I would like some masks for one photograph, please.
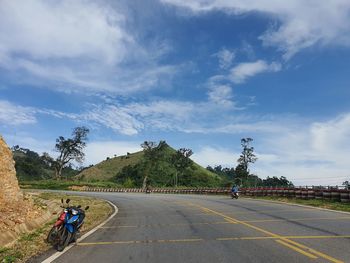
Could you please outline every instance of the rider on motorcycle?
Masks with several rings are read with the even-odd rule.
[[[231,195],[234,196],[238,196],[238,193],[239,189],[238,185],[233,185],[231,191]]]

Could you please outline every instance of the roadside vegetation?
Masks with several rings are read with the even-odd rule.
[[[155,142],[151,141],[146,141],[141,144],[143,150],[135,153],[127,153],[121,156],[108,157],[100,163],[86,167],[74,167],[70,161],[82,162],[84,155],[83,150],[86,145],[87,137],[89,130],[84,127],[76,127],[72,133],[72,138],[66,138],[62,136],[57,137],[55,148],[59,156],[55,159],[45,152],[41,155],[33,151],[16,146],[12,148],[16,165],[17,174],[21,188],[29,189],[45,189],[68,190],[73,186],[78,187],[82,186],[104,188],[134,188],[159,187],[163,188],[220,187],[231,187],[233,183],[245,187],[268,186],[292,186],[293,184],[284,177],[269,177],[263,180],[254,174],[250,173],[249,167],[258,160],[254,152],[253,142],[253,138],[241,138],[242,153],[237,160],[237,166],[225,168],[220,165],[213,167],[209,166],[205,169],[190,159],[193,153],[191,149],[186,148],[174,149],[164,141]]]
[[[343,203],[335,201],[329,200],[323,200],[311,199],[307,200],[303,199],[280,197],[254,196],[250,196],[250,198],[268,200],[277,201],[296,204],[307,205],[315,207],[325,208],[328,209],[341,211],[350,212],[350,204],[348,203]]]
[[[6,263],[15,262],[25,262],[30,258],[47,250],[50,249],[50,245],[46,241],[47,234],[56,220],[55,218],[37,229],[29,233],[23,234],[9,247],[0,247],[0,262]],[[71,198],[71,205],[78,204],[82,205],[83,208],[88,205],[91,207],[86,212],[86,216],[82,231],[82,234],[88,231],[98,225],[109,217],[112,213],[113,209],[106,201],[88,197],[65,195],[54,193],[42,193],[38,195],[36,202],[40,203],[43,200],[53,200],[59,204],[62,197],[64,199]]]
[[[114,188],[121,187],[123,186],[110,181],[94,181],[90,182],[80,181],[76,179],[74,180],[65,180],[59,181],[52,179],[48,179],[50,180],[44,180],[34,181],[30,180],[26,181],[19,181],[20,187],[23,189],[42,189],[63,190],[71,190],[73,186],[83,187],[84,186],[100,188]]]
[[[262,179],[250,172],[250,166],[259,160],[254,151],[253,138],[241,138],[242,151],[235,167],[225,168],[219,165],[213,167],[209,166],[205,169],[190,159],[193,153],[192,149],[186,148],[174,149],[164,141],[146,141],[141,144],[142,151],[130,153],[120,156],[108,157],[100,163],[86,167],[78,167],[72,163],[81,164],[85,156],[84,151],[88,137],[89,130],[85,127],[77,127],[73,129],[71,138],[60,136],[56,139],[55,150],[58,154],[57,158],[53,158],[47,152],[40,155],[34,151],[16,146],[12,147],[18,179],[21,187],[28,189],[46,189],[67,190],[74,186],[79,187],[83,186],[105,188],[136,188],[159,187],[163,188],[192,187],[230,187],[234,184],[244,187],[273,186],[293,186],[292,182],[283,176],[279,178],[275,176]]]

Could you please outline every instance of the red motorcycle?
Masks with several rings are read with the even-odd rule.
[[[63,225],[66,215],[69,211],[70,207],[69,206],[70,199],[67,199],[66,202],[67,206],[65,208],[64,203],[62,198],[61,200],[61,206],[63,209],[54,225],[51,229],[47,237],[47,242],[53,245],[57,245],[60,239],[60,235],[59,234],[62,229],[63,229]]]

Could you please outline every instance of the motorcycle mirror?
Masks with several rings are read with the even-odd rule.
[[[66,201],[67,205],[70,201],[70,199],[67,199]]]
[[[85,210],[88,210],[89,208],[89,206],[87,206],[86,205]]]
[[[78,205],[77,208],[81,208],[81,205]]]

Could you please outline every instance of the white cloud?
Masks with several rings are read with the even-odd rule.
[[[275,176],[285,176],[297,185],[340,185],[346,180],[350,179],[349,163],[350,149],[350,113],[347,113],[330,120],[322,122],[311,122],[307,123],[294,119],[283,120],[283,118],[274,122],[262,124],[266,128],[256,130],[253,123],[250,125],[246,125],[244,129],[240,131],[236,129],[237,133],[242,134],[253,134],[253,138],[257,139],[253,143],[256,153],[259,159],[255,164],[251,165],[251,172],[257,174],[263,178]],[[204,147],[194,154],[193,159],[205,167],[208,165],[214,166],[219,165],[230,167],[235,166],[240,153],[228,148],[219,148],[208,145]]]
[[[35,116],[35,109],[28,107],[19,106],[3,100],[0,100],[0,124],[7,126],[14,126],[24,124],[33,124],[37,122],[37,120]]]
[[[91,105],[88,111],[76,117],[89,122],[91,121],[104,126],[110,128],[116,132],[128,135],[134,135],[145,129],[155,130],[178,130],[179,128],[190,120],[192,120],[195,107],[193,104],[186,102],[162,100],[149,103],[130,103],[122,106],[120,105],[107,105],[101,106]]]
[[[0,6],[0,15],[1,19],[0,28],[0,50],[8,54],[21,53],[35,59],[66,58],[73,58],[85,56],[108,63],[112,63],[116,61],[121,61],[127,52],[127,46],[133,43],[132,37],[125,32],[122,27],[125,18],[120,14],[107,7],[88,1],[79,0],[74,2],[65,0],[57,2],[37,0],[30,0],[25,2],[14,0],[3,0]]]
[[[208,93],[209,101],[211,101],[216,104],[219,104],[225,107],[230,107],[234,105],[233,100],[232,102],[233,96],[232,91],[231,87],[230,87],[226,85],[219,85],[211,88]]]
[[[267,151],[265,153],[275,156],[275,159],[267,162],[257,162],[256,168],[259,173],[264,176],[272,175],[285,176],[292,179],[299,185],[311,184],[315,185],[322,184],[341,184],[346,178],[350,180],[350,173],[348,167],[348,157],[350,154],[350,143],[348,139],[350,136],[350,114],[348,113],[324,122],[313,122],[308,125],[288,127],[289,131],[282,133],[277,133],[273,136],[264,135],[264,142],[260,149]]]
[[[349,142],[350,134],[350,114],[345,114],[327,122],[317,122],[312,125],[310,129],[310,135],[312,138],[311,144],[314,150],[324,153],[327,153],[328,158],[330,159],[340,151],[349,149],[350,153],[350,140]],[[348,156],[344,155],[337,157],[335,161],[340,161],[345,162],[348,160]]]
[[[96,164],[104,160],[108,157],[114,157],[114,155],[121,156],[119,155],[124,155],[128,152],[132,153],[142,150],[140,144],[142,143],[138,141],[88,141],[85,149],[84,150],[85,156],[84,165]],[[45,152],[49,153],[54,159],[57,155],[57,152],[54,151],[54,147],[55,141],[46,141],[41,138],[40,139],[34,138],[27,133],[23,132],[19,132],[15,134],[2,134],[5,140],[9,147],[16,145],[18,145],[23,148],[27,148],[41,154]]]
[[[86,0],[68,1],[69,0],[57,1],[29,0],[24,2],[17,0],[3,0],[0,6],[0,67],[10,74],[20,73],[11,81],[30,84],[66,92],[107,92],[115,94],[128,94],[155,88],[164,88],[181,66],[161,65],[158,62],[162,55],[171,49],[166,42],[158,41],[147,47],[141,45],[137,40],[137,34],[129,24],[132,19],[125,9],[112,8],[106,1],[102,2]]]
[[[281,64],[274,62],[273,62],[269,64],[265,61],[263,60],[258,60],[254,62],[252,62],[240,63],[240,64],[231,69],[231,73],[229,77],[234,83],[241,83],[245,82],[247,78],[252,77],[258,74],[265,72],[276,72],[281,70]]]
[[[8,146],[11,147],[17,145],[21,146],[20,147],[29,149],[41,154],[45,152],[49,153],[52,156],[56,156],[57,152],[54,151],[55,142],[54,138],[52,141],[44,140],[42,137],[38,139],[30,135],[29,133],[21,131],[16,131],[16,129],[12,130],[11,134],[6,133],[2,134]]]
[[[85,159],[84,164],[86,165],[95,164],[100,162],[104,160],[108,157],[114,157],[114,155],[120,156],[121,155],[126,155],[127,152],[133,153],[134,152],[141,151],[140,142],[128,141],[94,141],[88,143],[85,152]]]
[[[227,49],[222,49],[215,55],[217,56],[219,60],[219,64],[220,68],[225,69],[229,68],[231,65],[235,57],[235,53]]]
[[[138,133],[138,131],[144,127],[142,123],[132,116],[130,113],[119,107],[111,105],[109,105],[105,107],[96,107],[90,111],[80,116],[82,120],[83,119],[89,122],[92,121],[99,124],[112,129],[113,131],[128,135],[133,135]]]
[[[224,167],[231,167],[235,165],[236,161],[236,156],[240,154],[239,153],[235,153],[226,149],[214,147],[207,146],[202,148],[197,152],[195,152],[191,158],[192,159],[199,164],[204,167],[206,167],[209,165],[213,167],[219,165],[223,166]]]
[[[350,18],[349,14],[350,8],[350,2],[347,0],[323,1],[313,0],[308,1],[300,0],[281,1],[259,0],[246,1],[244,0],[190,0],[186,1],[178,0],[161,0],[162,2],[189,9],[195,14],[199,14],[216,10],[220,10],[230,14],[240,14],[258,12],[263,13],[280,22],[268,29],[260,38],[265,45],[275,46],[284,53],[284,58],[288,59],[301,50],[318,44],[323,45],[331,45],[350,46]]]

